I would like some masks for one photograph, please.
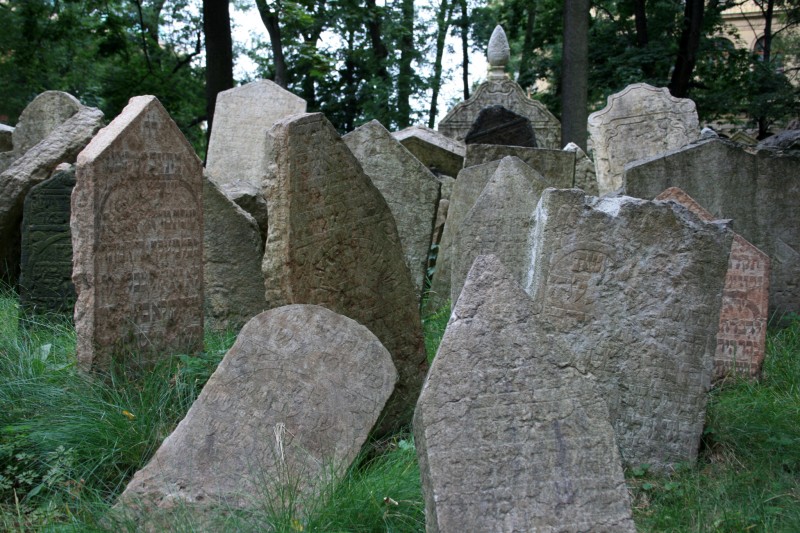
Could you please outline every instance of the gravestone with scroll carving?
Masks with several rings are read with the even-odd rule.
[[[267,305],[271,308],[292,303],[317,304],[354,319],[368,328],[377,336],[391,354],[399,375],[397,387],[387,405],[378,433],[385,434],[409,422],[427,367],[419,310],[419,299],[405,259],[393,216],[381,194],[363,171],[358,161],[327,119],[321,113],[292,116],[276,122],[267,135],[268,168],[273,171],[265,177],[264,188],[269,210],[269,231],[262,267]]]
[[[438,124],[438,131],[447,136],[460,141],[464,139],[481,111],[488,106],[499,105],[513,112],[529,119],[535,134],[537,145],[543,148],[560,149],[560,121],[541,103],[528,97],[520,86],[506,75],[505,67],[510,57],[510,50],[506,36],[502,28],[498,25],[490,38],[487,54],[489,69],[487,80],[478,87],[469,99],[456,105],[447,114]]]
[[[619,456],[602,391],[577,368],[562,363],[573,357],[570,347],[553,342],[539,326],[533,302],[495,256],[479,256],[474,263],[453,313],[417,404],[414,421],[414,432],[426,509],[427,532],[506,531],[635,531]]]
[[[503,145],[471,144],[467,146],[464,166],[465,168],[493,161],[500,160],[508,156],[513,156],[520,159],[547,179],[553,187],[562,188],[572,188],[575,184],[576,153],[564,150]]]
[[[152,365],[159,358],[178,353],[195,353],[203,348],[203,238],[202,165],[194,151],[162,105],[153,95],[131,98],[124,110],[79,154],[72,201],[73,277],[77,293],[75,316],[78,361],[83,369],[107,370],[114,366],[135,370]]]
[[[712,380],[719,380],[734,372],[749,377],[759,377],[764,357],[768,316],[769,275],[770,267],[769,257],[739,235],[734,233],[723,295]],[[715,218],[680,188],[672,187],[659,194],[654,200],[669,200],[674,201],[690,210],[702,220],[710,223]]]
[[[601,195],[615,191],[623,187],[623,167],[628,163],[653,156],[678,148],[696,140],[700,137],[699,120],[693,100],[672,97],[667,88],[657,88],[644,83],[635,83],[608,97],[606,107],[588,116],[588,128],[593,145],[599,191]]]
[[[733,234],[722,224],[705,223],[684,208],[673,203],[640,200],[628,197],[598,198],[585,195],[584,191],[547,189],[542,195],[537,211],[532,260],[525,286],[539,307],[540,323],[546,324],[563,345],[573,347],[575,358],[564,363],[595,377],[606,400],[624,463],[629,466],[648,464],[655,470],[695,460],[704,426],[706,399],[710,386],[723,289]]]

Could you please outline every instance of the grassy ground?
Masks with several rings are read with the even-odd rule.
[[[132,382],[120,377],[92,381],[76,371],[74,360],[75,333],[69,321],[55,316],[21,323],[15,294],[0,292],[0,531],[75,531],[132,530],[134,524],[109,520],[108,509],[134,472],[143,465],[184,414],[235,337],[230,334],[208,336],[205,353],[198,357],[172,356],[144,380]],[[771,334],[762,382],[731,381],[712,391],[703,451],[697,465],[683,465],[668,476],[654,476],[641,467],[627,473],[637,525],[640,531],[800,531],[800,319],[789,328]],[[229,513],[212,518],[215,526],[224,531],[415,532],[424,530],[423,504],[412,437],[402,433],[388,442],[371,443],[380,453],[368,449],[339,484],[322,488],[316,499],[299,502],[288,494],[275,506],[264,505],[248,513]],[[446,309],[424,320],[429,359],[434,355],[450,314]],[[169,528],[174,531],[201,531],[206,526],[189,512]]]

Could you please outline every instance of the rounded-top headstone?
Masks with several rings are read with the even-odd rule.
[[[58,126],[74,115],[83,107],[77,98],[65,92],[57,91],[45,91],[37,96],[22,112],[13,133],[14,150],[18,153],[22,154],[45,138]]]

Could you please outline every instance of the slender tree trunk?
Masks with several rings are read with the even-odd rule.
[[[586,151],[588,75],[588,37],[590,0],[571,0],[564,3],[564,28],[561,90],[562,96],[561,141],[563,146],[571,141]]]
[[[461,14],[460,27],[462,50],[462,76],[464,100],[468,100],[470,96],[469,75],[469,26],[468,7],[467,0],[460,0]]]
[[[518,81],[521,86],[526,89],[535,83],[535,74],[531,67],[531,61],[534,51],[534,45],[533,41],[536,15],[537,5],[537,1],[527,3],[527,12],[525,34],[519,72],[519,76]]]
[[[233,73],[232,39],[231,35],[229,9],[229,0],[203,0],[203,26],[205,37],[206,59],[206,108],[208,128],[207,133],[207,140],[210,139],[215,108],[216,97],[219,92],[232,88],[234,84]]]
[[[266,0],[256,0],[256,4],[261,18],[269,34],[275,68],[275,83],[284,88],[288,88],[288,70],[284,58],[278,12],[272,12],[266,2]]]
[[[397,128],[409,127],[411,111],[410,100],[412,89],[414,73],[412,67],[412,61],[415,55],[414,44],[414,0],[401,0],[402,18],[400,41],[400,56],[398,80]]]
[[[442,61],[446,37],[451,23],[453,7],[453,4],[447,0],[441,0],[440,8],[437,15],[436,54],[434,64],[434,73],[431,81],[432,93],[431,106],[429,112],[428,127],[433,128],[435,124],[436,117],[438,113],[438,98],[441,84],[442,70]]]
[[[763,68],[772,69],[771,62],[771,46],[773,34],[772,27],[774,8],[774,0],[767,0],[765,9],[762,3],[761,7],[764,16],[765,24],[763,39],[763,53],[762,58],[763,64]],[[769,121],[764,115],[757,118],[758,128],[757,139],[765,139],[768,135]]]
[[[686,0],[682,32],[680,38],[678,54],[669,87],[670,92],[674,97],[685,98],[688,94],[700,40],[704,11],[704,0]]]
[[[648,47],[649,39],[646,10],[646,0],[633,0],[635,26],[636,34],[636,43],[638,48],[643,49]],[[655,74],[654,61],[649,60],[641,65],[644,77],[649,80],[653,78]]]
[[[348,31],[347,46],[348,52],[345,59],[344,70],[341,75],[345,100],[343,108],[343,114],[342,127],[344,131],[352,131],[355,126],[355,118],[358,112],[357,91],[358,82],[356,79],[356,66],[353,59],[355,52],[355,34],[353,30]]]
[[[373,54],[372,71],[382,86],[376,88],[374,95],[378,100],[378,114],[377,119],[387,127],[391,127],[391,111],[389,105],[389,99],[393,86],[392,80],[387,67],[389,53],[382,37],[383,25],[381,15],[378,10],[375,0],[366,0],[368,11],[366,26],[370,40]]]

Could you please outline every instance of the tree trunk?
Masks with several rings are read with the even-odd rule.
[[[373,54],[372,71],[383,87],[377,87],[374,96],[378,99],[378,114],[377,118],[387,128],[391,127],[391,114],[389,104],[389,96],[392,92],[392,80],[387,67],[389,53],[382,37],[382,18],[377,8],[375,0],[366,0],[368,11],[366,26],[372,47]]]
[[[765,20],[765,26],[763,38],[763,45],[762,54],[763,68],[772,70],[770,63],[771,57],[772,29],[774,6],[774,0],[768,0],[766,4],[766,10],[763,5],[760,6]],[[768,129],[770,124],[766,116],[761,116],[757,118],[758,128],[758,133],[757,138],[760,140],[766,138],[769,134]]]
[[[519,71],[518,83],[525,89],[535,84],[535,74],[531,67],[531,59],[534,53],[534,45],[533,41],[536,15],[537,1],[527,3],[527,12],[525,33]]]
[[[402,18],[401,33],[399,41],[400,51],[400,56],[398,80],[397,128],[409,127],[411,113],[410,100],[412,89],[414,72],[412,68],[412,62],[415,52],[413,31],[414,27],[414,0],[401,0]]]
[[[438,111],[438,97],[441,85],[442,69],[442,61],[447,33],[451,22],[453,9],[452,4],[447,0],[441,0],[440,7],[437,16],[436,52],[434,64],[434,73],[431,81],[432,93],[431,106],[429,112],[428,127],[433,129]]]
[[[266,2],[266,0],[256,0],[256,4],[261,18],[269,34],[275,68],[275,77],[274,82],[284,88],[288,88],[288,72],[283,52],[281,33],[279,22],[278,12],[272,12]]]
[[[561,91],[562,95],[562,110],[561,127],[562,145],[573,142],[586,152],[588,75],[588,37],[590,0],[571,0],[564,3],[564,25]]]
[[[462,76],[464,100],[468,100],[470,96],[469,75],[469,43],[468,39],[469,35],[469,21],[467,0],[459,0],[461,9],[461,18],[460,23],[462,51]]]
[[[704,0],[686,0],[682,32],[680,38],[678,54],[669,87],[670,92],[674,97],[685,98],[688,94],[700,40],[704,11]]]
[[[219,92],[232,88],[234,84],[233,73],[232,39],[231,35],[229,9],[229,0],[203,0],[203,28],[205,36],[206,60],[206,87],[207,139],[210,139],[215,108],[216,97]]]

